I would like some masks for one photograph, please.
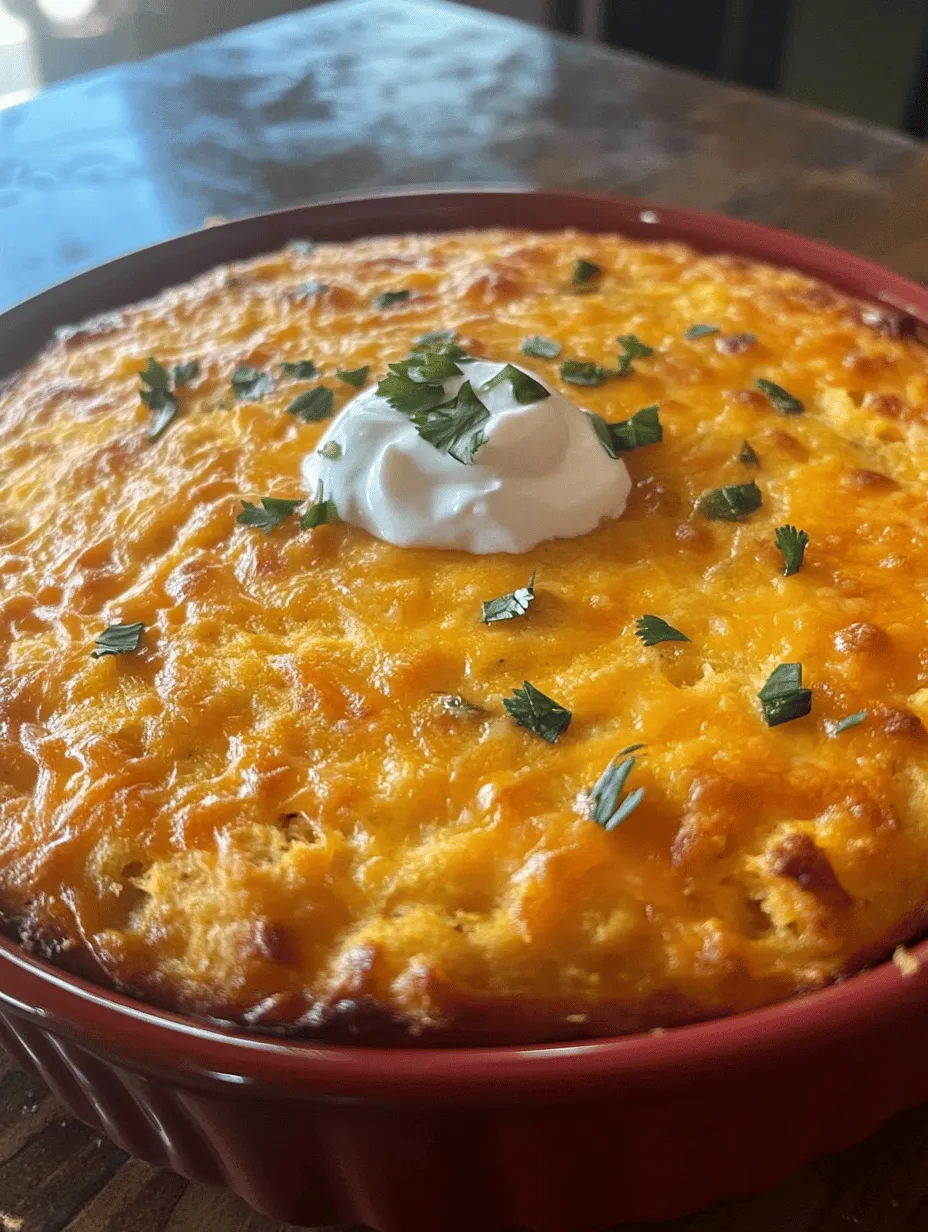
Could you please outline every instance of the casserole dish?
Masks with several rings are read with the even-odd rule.
[[[275,1041],[159,1013],[55,971],[8,945],[0,961],[1,1030],[14,1055],[37,1068],[72,1108],[135,1153],[202,1180],[229,1184],[260,1209],[291,1222],[360,1222],[385,1232],[434,1228],[590,1229],[621,1219],[670,1217],[727,1193],[763,1187],[813,1154],[852,1143],[892,1112],[928,1094],[919,1048],[924,977],[920,970],[906,980],[892,964],[819,994],[717,1022],[631,1039],[537,1047],[395,1052]],[[702,250],[740,254],[800,269],[859,296],[925,315],[927,293],[856,258],[779,233],[705,215],[604,198],[551,193],[425,193],[306,207],[181,238],[73,280],[7,313],[0,349],[0,374],[14,371],[57,326],[113,309],[221,263],[274,248],[296,234],[337,241],[374,234],[498,225],[548,230],[567,226],[687,242]]]

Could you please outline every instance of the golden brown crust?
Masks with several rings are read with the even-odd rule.
[[[33,953],[167,1008],[260,1029],[329,1039],[422,1044],[551,1040],[663,1027],[763,1005],[841,978],[922,930],[928,898],[928,622],[923,611],[928,570],[928,355],[910,318],[855,302],[794,272],[613,237],[494,232],[322,246],[311,257],[288,251],[219,271],[143,305],[73,329],[0,391],[0,889],[7,925]],[[293,521],[267,537],[236,525],[241,499],[300,495],[299,464],[323,428],[285,414],[301,384],[283,379],[277,361],[313,358],[340,408],[354,392],[334,372],[370,364],[375,377],[423,331],[454,327],[473,349],[518,363],[526,335],[550,334],[570,357],[614,364],[617,333],[635,333],[655,349],[628,377],[585,390],[559,380],[556,363],[530,361],[572,399],[614,421],[659,402],[665,440],[626,456],[635,485],[626,516],[580,540],[546,543],[527,559],[395,550],[341,524],[302,534]],[[584,795],[619,748],[645,743],[634,773],[646,799],[613,834],[590,822]],[[202,363],[167,434],[150,443],[136,375],[147,357]],[[765,727],[755,695],[776,663],[801,661],[814,695],[812,715],[775,729]],[[575,719],[555,747],[511,723],[500,700],[526,678],[571,708]],[[702,492],[754,477],[764,505],[743,523],[708,522],[698,510]],[[500,628],[479,625],[480,601],[522,585],[534,568],[538,594],[529,617]],[[91,661],[94,637],[117,619],[148,625],[139,654]],[[812,536],[802,572],[785,579],[772,532],[790,523]],[[234,399],[228,380],[238,363],[275,371],[276,390],[257,402]],[[655,612],[687,632],[692,641],[644,648],[632,632],[641,614]],[[780,417],[756,379],[779,382],[806,403],[804,415]],[[580,256],[603,267],[601,284],[582,296],[569,288],[570,267]],[[483,709],[465,719],[436,709],[434,691],[460,694]],[[373,296],[398,285],[412,294],[398,309],[376,309]],[[866,722],[835,736],[837,720],[865,708]],[[718,325],[719,335],[685,339],[695,322]],[[745,438],[760,457],[757,469],[738,459]]]

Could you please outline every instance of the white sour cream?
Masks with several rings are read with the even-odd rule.
[[[588,415],[556,390],[540,401],[518,404],[508,379],[485,391],[481,388],[507,365],[488,361],[463,362],[463,374],[443,383],[449,399],[467,379],[491,414],[484,428],[487,440],[468,466],[423,439],[410,419],[370,389],[347,403],[303,465],[303,478],[311,495],[316,496],[321,483],[325,498],[333,500],[341,519],[397,546],[458,549],[475,554],[527,552],[546,539],[582,536],[606,520],[623,514],[632,482],[622,460],[610,458],[598,439]],[[549,389],[540,376],[518,365],[522,370]],[[333,442],[341,449],[328,449],[329,458],[319,451]]]

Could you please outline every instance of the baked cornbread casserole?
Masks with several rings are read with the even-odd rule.
[[[652,1029],[749,1009],[824,985],[890,953],[924,927],[928,890],[928,351],[901,312],[861,303],[794,271],[619,236],[494,230],[290,247],[219,271],[61,334],[0,391],[0,906],[7,931],[35,953],[162,1007],[251,1027],[356,1042],[526,1042]],[[582,458],[547,506],[532,475],[548,436],[524,420],[498,481],[530,550],[483,538],[487,501],[469,500],[475,547],[432,547],[430,514],[414,536],[409,454],[389,448],[396,528],[380,537],[347,508],[347,475],[376,520],[380,488],[355,465],[373,437],[339,434],[343,407],[368,406],[456,484],[486,472],[501,448],[490,387],[512,407],[567,416]],[[566,505],[589,496],[586,465],[608,486],[621,478],[609,513],[578,534]],[[523,488],[506,486],[516,454]]]

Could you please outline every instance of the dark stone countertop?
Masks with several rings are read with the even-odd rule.
[[[235,216],[328,195],[426,183],[532,185],[610,189],[719,210],[821,236],[928,280],[928,150],[900,135],[733,88],[454,5],[440,4],[424,19],[422,6],[395,0],[344,0],[229,33],[215,40],[72,80],[0,114],[0,308],[101,260],[196,227],[209,215]]]

